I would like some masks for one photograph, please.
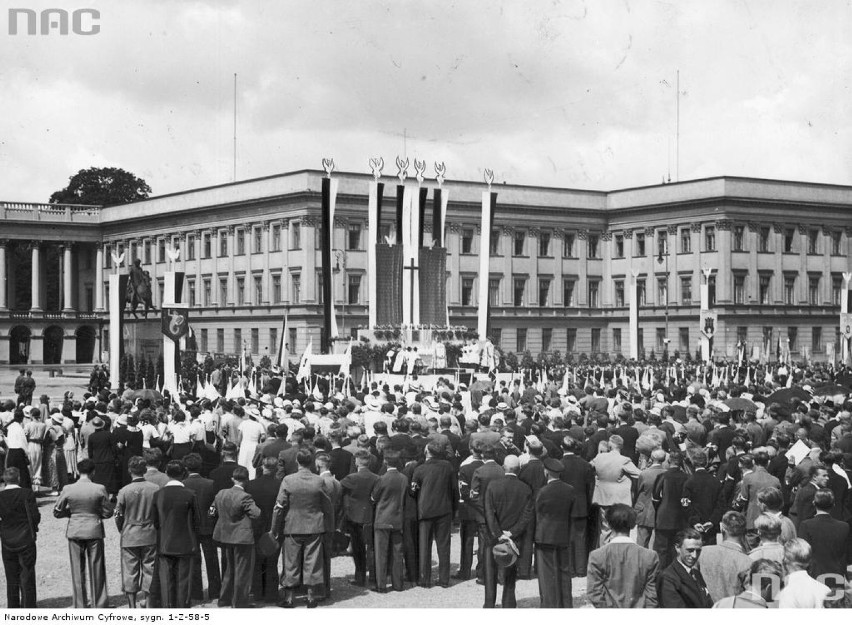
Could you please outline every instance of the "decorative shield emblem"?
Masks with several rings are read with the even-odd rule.
[[[189,326],[188,313],[188,308],[184,307],[163,307],[162,312],[162,331],[164,335],[176,342],[188,333]]]
[[[702,311],[701,316],[701,331],[709,340],[715,335],[717,322],[717,313],[712,311]]]
[[[847,339],[852,338],[852,313],[842,313],[840,316],[840,324],[841,334]]]

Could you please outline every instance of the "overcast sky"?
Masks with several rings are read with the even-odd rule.
[[[851,0],[785,1],[554,1],[505,0],[411,1],[167,0],[99,1],[9,0],[0,16],[0,200],[44,201],[80,168],[117,165],[147,180],[155,195],[233,181],[234,76],[237,72],[237,180],[320,166],[322,157],[334,157],[339,169],[367,173],[369,157],[383,156],[386,174],[395,175],[395,155],[422,159],[446,162],[448,178],[482,181],[482,169],[493,168],[497,182],[606,190],[659,183],[670,172],[673,180],[729,175],[852,184],[852,4]],[[99,9],[101,33],[94,36],[9,36],[7,6],[55,7]],[[680,158],[676,163],[676,71],[680,70]]]

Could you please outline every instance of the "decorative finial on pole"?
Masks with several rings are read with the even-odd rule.
[[[180,248],[175,249],[175,248],[170,247],[166,249],[166,254],[170,261],[173,270],[176,263],[180,255]]]
[[[334,159],[332,158],[328,159],[324,158],[323,157],[322,162],[323,167],[326,172],[328,178],[331,178],[331,175],[335,167]]]
[[[418,182],[421,186],[424,179],[424,174],[426,167],[425,161],[418,161],[416,158],[414,161],[414,166],[416,174],[416,178]]]
[[[403,161],[398,155],[396,159],[396,164],[399,170],[397,176],[400,180],[401,183],[404,183],[405,179],[407,176],[407,170],[409,166],[409,162],[408,157]]]
[[[369,161],[373,176],[376,181],[381,177],[384,164],[383,157],[377,158],[371,158]]]
[[[494,177],[493,170],[487,169],[487,167],[484,171],[484,177],[485,181],[490,189],[492,185]]]
[[[441,163],[436,162],[434,166],[436,174],[436,181],[440,187],[443,183],[445,178],[446,171],[446,167],[444,162],[439,162]]]
[[[714,270],[713,268],[704,268],[703,267],[702,272],[705,278],[705,282],[709,283],[709,280]]]
[[[111,257],[113,261],[116,273],[120,272],[120,267],[127,253],[123,251],[119,256],[115,251],[111,251]]]

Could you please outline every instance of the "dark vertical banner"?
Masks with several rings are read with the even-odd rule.
[[[426,325],[435,325],[443,327],[446,323],[446,248],[437,247],[421,248],[419,252],[419,265],[420,269],[418,277],[420,290],[420,323]]]
[[[120,310],[118,315],[119,323],[119,363],[125,354],[125,317],[124,313],[126,305],[126,300],[128,291],[129,279],[129,274],[120,274],[118,284],[119,296],[119,303]]]
[[[322,353],[329,353],[331,345],[332,325],[332,237],[333,227],[330,204],[330,193],[331,179],[325,176],[322,180],[321,221],[321,242],[322,248],[321,252],[323,287],[323,327],[324,331],[321,349]]]
[[[382,240],[382,205],[384,188],[384,184],[378,181],[377,186],[376,224],[377,239],[380,243]],[[372,276],[368,279],[373,279]]]
[[[396,238],[395,243],[398,245],[402,245],[403,239],[403,212],[405,185],[397,185],[396,210]]]
[[[179,304],[182,303],[182,297],[185,278],[185,272],[175,272],[174,287],[173,300],[171,301],[175,304]]]
[[[391,246],[380,242],[376,247],[376,264],[379,269],[375,277],[377,286],[376,297],[377,312],[376,321],[377,325],[399,325],[403,322],[402,293],[402,283],[403,257],[402,246],[396,245]]]
[[[426,207],[428,195],[428,188],[421,188],[419,190],[418,204],[419,216],[418,249],[423,247],[423,243],[425,230],[425,221]]]
[[[492,313],[491,309],[490,286],[490,272],[486,272],[479,278],[485,281],[487,286],[486,291],[486,305],[487,309],[486,334],[485,336],[480,336],[479,339],[483,340],[490,337],[490,333],[492,325],[491,320]],[[491,234],[493,230],[494,219],[497,206],[497,192],[490,192],[490,219],[488,225],[488,240],[490,248]],[[490,257],[490,249],[484,252]]]
[[[434,246],[439,247],[443,247],[443,235],[442,204],[442,189],[439,187],[434,189],[433,196],[432,228],[433,236]]]

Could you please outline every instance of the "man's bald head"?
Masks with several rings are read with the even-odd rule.
[[[666,452],[661,449],[654,449],[651,453],[651,459],[653,462],[660,463],[664,462],[666,458]]]
[[[506,473],[512,473],[516,475],[520,472],[520,462],[518,457],[513,455],[507,455],[503,463],[503,468]]]

